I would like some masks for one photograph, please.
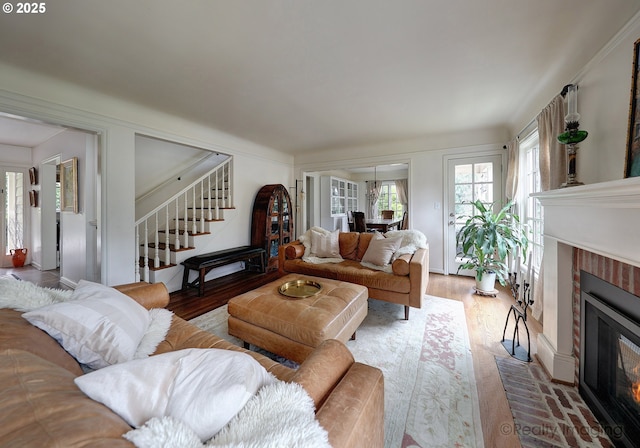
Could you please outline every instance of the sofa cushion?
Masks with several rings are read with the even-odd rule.
[[[370,289],[370,297],[374,297],[371,293],[372,289],[384,291],[389,291],[404,294],[410,293],[411,285],[409,276],[394,275],[383,271],[371,269],[361,265],[359,262],[346,260],[336,266],[341,267],[336,273],[337,280],[363,285]]]
[[[7,447],[37,446],[42,447],[77,447],[88,446],[131,447],[130,443],[123,439],[122,435],[132,429],[126,422],[103,405],[90,399],[74,383],[74,374],[32,353],[20,350],[9,349],[0,351],[0,384],[2,384],[2,415],[0,429],[0,446]]]
[[[43,330],[56,340],[79,362],[95,369],[133,359],[137,349],[150,323],[150,318],[147,310],[130,297],[112,288],[99,284],[81,280],[72,296],[72,301],[49,305],[26,313],[22,316],[33,325]]]
[[[76,378],[75,382],[89,397],[106,405],[133,426],[138,427],[155,417],[171,416],[184,422],[204,441],[210,439],[240,411],[244,405],[262,386],[278,381],[248,354],[216,349],[199,349],[195,348],[176,351],[111,366]]]
[[[340,254],[344,259],[355,260],[357,259],[358,250],[358,246],[360,238],[360,233],[356,232],[342,232],[339,234],[339,238]]]
[[[402,238],[401,237],[395,238],[375,238],[371,240],[367,249],[361,260],[364,263],[370,263],[377,266],[384,266],[389,264],[392,256],[400,246]]]
[[[356,257],[356,261],[360,261],[366,252],[370,243],[370,242],[375,236],[380,234],[377,232],[368,232],[364,233],[360,233],[359,242]]]

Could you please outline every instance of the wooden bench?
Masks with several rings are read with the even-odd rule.
[[[195,256],[186,260],[181,263],[184,267],[182,286],[183,290],[191,287],[199,290],[198,296],[202,296],[204,292],[205,277],[208,272],[215,268],[230,264],[237,262],[247,262],[254,260],[253,266],[259,268],[260,272],[265,272],[265,263],[266,253],[264,249],[259,247],[245,246],[233,248]],[[196,270],[200,273],[197,278],[191,282],[188,281],[191,270]],[[245,269],[250,268],[249,263],[246,263]]]

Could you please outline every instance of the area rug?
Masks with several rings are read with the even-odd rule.
[[[368,314],[357,332],[357,339],[348,341],[347,345],[357,361],[377,367],[383,371],[385,382],[385,448],[472,447],[484,447],[479,412],[478,398],[463,304],[458,301],[431,296],[426,296],[423,309],[411,309],[409,322],[404,320],[404,310],[402,306],[376,300],[370,300]],[[227,328],[228,309],[224,306],[191,320],[196,326],[237,344],[243,344],[240,340],[228,335]]]

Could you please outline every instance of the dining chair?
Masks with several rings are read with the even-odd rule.
[[[354,223],[354,227],[356,232],[367,232],[365,220],[365,216],[364,212],[353,212]]]
[[[400,230],[407,230],[408,228],[408,212],[405,210],[403,214],[402,220],[399,227]]]
[[[394,215],[394,210],[383,210],[381,211],[382,217],[382,219],[393,219]]]

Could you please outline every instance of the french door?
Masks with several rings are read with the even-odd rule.
[[[23,248],[28,245],[27,237],[26,214],[27,209],[26,204],[26,170],[21,168],[13,168],[0,166],[0,177],[1,181],[0,188],[0,224],[2,227],[2,231],[0,235],[0,266],[5,267],[11,267],[11,249]]]
[[[463,263],[463,259],[457,255],[462,249],[456,245],[456,234],[465,222],[468,216],[473,215],[473,206],[469,203],[479,200],[486,204],[497,202],[495,206],[499,208],[503,198],[502,189],[502,155],[496,154],[469,158],[451,159],[447,160],[447,177],[448,181],[447,192],[447,265],[449,274],[456,274],[459,265]],[[461,270],[460,275],[474,275],[473,271]]]

